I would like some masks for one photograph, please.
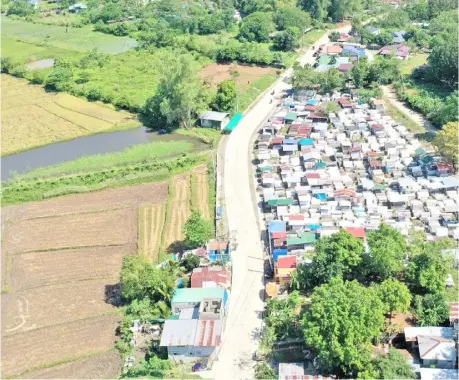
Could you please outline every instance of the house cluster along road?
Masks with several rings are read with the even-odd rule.
[[[276,107],[273,97],[272,92],[278,95],[291,87],[285,82],[292,74],[293,69],[288,69],[279,79],[258,101],[246,114],[235,130],[231,133],[225,146],[224,163],[225,168],[223,181],[225,202],[227,206],[225,210],[228,223],[228,228],[237,240],[237,249],[233,252],[232,259],[233,270],[232,295],[229,306],[227,325],[218,359],[214,364],[213,369],[202,376],[218,379],[227,379],[229,373],[233,379],[253,378],[253,370],[254,362],[252,358],[257,349],[258,341],[257,337],[262,326],[262,313],[264,306],[264,249],[258,221],[258,209],[254,206],[256,202],[252,169],[252,139],[262,123],[266,120]],[[312,64],[315,60],[314,51],[309,49],[300,59],[301,64]],[[314,44],[318,46],[328,42],[328,35],[324,35]],[[350,26],[346,26],[338,30],[345,32],[350,30]]]

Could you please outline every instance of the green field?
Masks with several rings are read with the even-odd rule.
[[[137,46],[136,40],[126,37],[120,37],[92,31],[92,26],[86,26],[82,28],[75,28],[51,25],[35,24],[19,20],[14,20],[3,16],[1,17],[2,31],[2,35],[16,37],[21,39],[39,44],[53,45],[53,46],[64,49],[71,49],[79,51],[90,51],[96,48],[102,52],[116,54],[128,51]]]
[[[424,53],[420,53],[418,54],[412,55],[409,59],[405,61],[401,61],[400,68],[401,74],[404,75],[411,75],[412,72],[415,68],[424,64],[427,62],[428,54]]]
[[[266,75],[259,78],[251,85],[252,86],[240,95],[239,111],[242,112],[246,111],[251,104],[259,95],[273,84],[277,79],[277,75]]]
[[[23,179],[40,177],[57,176],[65,174],[88,172],[130,164],[134,164],[157,158],[168,158],[192,151],[197,146],[203,146],[191,138],[184,138],[176,139],[180,136],[171,136],[171,141],[160,141],[137,145],[119,152],[86,156],[75,160],[52,166],[40,168],[32,171],[22,176]]]

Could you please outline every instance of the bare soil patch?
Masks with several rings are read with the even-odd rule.
[[[65,360],[70,360],[89,353],[106,352],[113,347],[115,340],[114,332],[121,318],[118,314],[92,318],[34,330],[24,333],[3,337],[2,342],[2,377],[22,374],[22,372],[58,361]],[[82,378],[77,374],[75,378]]]
[[[244,91],[251,86],[252,83],[257,79],[262,76],[276,73],[276,69],[267,67],[249,66],[238,65],[237,70],[240,75],[237,80],[238,87],[240,91]],[[200,75],[202,79],[208,78],[212,86],[215,87],[222,81],[231,79],[229,71],[232,65],[228,64],[218,64],[214,63],[204,67],[200,72]]]
[[[117,378],[120,372],[120,366],[116,364],[121,362],[119,353],[113,351],[81,359],[68,363],[61,364],[53,367],[39,370],[28,373],[21,377],[27,379],[73,379],[77,378],[88,379],[112,379]]]

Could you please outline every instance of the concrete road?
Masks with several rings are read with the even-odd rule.
[[[279,79],[253,107],[246,114],[236,129],[231,133],[226,144],[224,158],[224,175],[223,179],[225,202],[229,231],[234,233],[238,245],[233,254],[233,277],[228,316],[221,349],[211,371],[199,373],[202,377],[218,379],[252,379],[254,363],[252,356],[257,349],[264,305],[263,256],[263,244],[261,240],[261,232],[257,221],[259,214],[257,207],[257,197],[254,190],[254,179],[252,162],[253,137],[263,123],[275,109],[275,101],[270,104],[272,89],[277,94],[290,87],[284,79],[292,75],[292,69],[288,69]],[[309,50],[300,59],[301,64],[314,63],[313,51]],[[315,43],[316,50],[320,44],[327,43],[329,38],[325,35]],[[349,31],[351,27],[344,27],[339,31]]]

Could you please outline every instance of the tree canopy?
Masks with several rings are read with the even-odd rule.
[[[274,16],[276,24],[278,30],[284,30],[288,28],[293,27],[298,28],[302,32],[311,25],[311,18],[309,14],[301,10],[296,7],[283,7],[278,9]]]
[[[170,54],[169,59],[164,61],[164,65],[160,68],[159,81],[156,93],[153,97],[149,98],[143,108],[142,115],[143,120],[146,125],[156,129],[166,128],[173,129],[177,128],[181,126],[188,128],[192,126],[193,118],[206,107],[209,101],[207,93],[200,81],[199,77],[192,68],[193,65],[191,57],[187,55],[178,55]]]
[[[381,300],[386,308],[387,312],[389,312],[391,317],[392,317],[393,312],[399,312],[403,313],[407,312],[411,302],[411,294],[408,288],[405,284],[394,279],[387,279],[380,284],[376,285],[376,291]]]
[[[403,262],[406,256],[406,246],[405,239],[399,231],[383,223],[382,223],[377,230],[367,232],[367,239],[369,247],[369,251],[365,254],[364,261],[365,271],[367,275],[372,275],[384,280],[385,279],[398,275],[403,269]]]
[[[299,40],[299,28],[290,27],[280,32],[274,37],[274,45],[275,49],[283,51],[294,51],[299,45],[298,38]]]
[[[332,278],[330,282],[315,289],[309,307],[305,312],[304,321],[304,333],[306,344],[316,351],[322,368],[327,371],[332,371],[338,368],[342,369],[348,376],[355,376],[356,372],[362,370],[369,361],[371,354],[371,340],[380,335],[384,324],[384,305],[373,288],[366,288],[355,281],[345,282],[340,278]]]
[[[442,130],[437,133],[434,140],[433,139],[433,144],[437,147],[439,152],[452,163],[457,166],[458,162],[459,154],[457,150],[459,122],[449,122],[443,126]],[[457,113],[457,105],[455,111]]]
[[[228,112],[232,113],[236,108],[236,103],[237,93],[236,82],[233,80],[224,80],[218,84],[217,89],[217,93],[214,102],[214,108],[221,112]]]
[[[424,296],[416,296],[415,301],[415,312],[417,319],[417,324],[421,326],[437,326],[448,320],[449,316],[450,310],[449,306],[443,294],[439,293],[433,294],[427,294]]]
[[[416,379],[417,377],[411,366],[404,356],[395,349],[391,347],[386,355],[380,355],[367,365],[367,368],[359,373],[358,378],[361,379],[398,379],[402,380],[409,379]]]
[[[185,244],[190,248],[195,248],[206,243],[212,236],[212,227],[210,223],[202,218],[201,214],[197,211],[193,211],[191,215],[183,227],[183,231],[185,236]]]
[[[244,18],[240,26],[239,39],[251,42],[251,41],[260,42],[268,42],[270,33],[271,33],[275,30],[275,26],[273,21],[272,14],[270,13],[255,12]]]

